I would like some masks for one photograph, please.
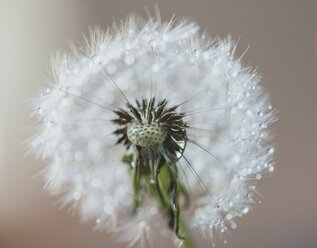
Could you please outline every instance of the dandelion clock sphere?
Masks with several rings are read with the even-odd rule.
[[[180,247],[194,247],[194,240],[200,232],[215,245],[214,236],[236,228],[235,220],[248,212],[253,204],[258,202],[256,183],[262,176],[274,170],[273,154],[268,127],[274,120],[274,112],[267,96],[259,83],[260,77],[249,67],[242,67],[241,58],[234,57],[236,45],[230,38],[224,40],[212,39],[206,34],[200,32],[198,25],[187,20],[163,22],[152,19],[147,21],[133,15],[120,25],[106,31],[97,28],[92,30],[84,48],[72,46],[72,54],[58,54],[53,63],[53,77],[47,90],[33,102],[39,125],[36,133],[29,141],[32,152],[47,163],[44,172],[46,182],[45,187],[53,194],[61,195],[64,204],[76,209],[84,220],[91,221],[99,228],[105,228],[117,233],[120,240],[128,242],[128,247],[158,245],[157,240],[177,240]]]

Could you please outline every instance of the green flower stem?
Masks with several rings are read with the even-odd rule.
[[[161,167],[158,179],[160,187],[165,194],[164,193],[165,202],[169,203],[170,201],[170,194],[166,193],[170,187],[172,179],[170,178],[174,176],[169,166],[166,163]],[[180,247],[183,248],[196,248],[196,247],[190,235],[185,221],[182,215],[180,213],[179,222],[179,232],[184,238],[185,239],[181,241],[182,243]],[[187,199],[188,195],[183,185],[180,185],[181,192]],[[153,194],[154,198],[160,203],[162,209],[162,204],[156,195],[158,194]]]
[[[164,159],[160,165],[160,170],[158,174],[154,170],[149,174],[139,171],[145,166],[142,164],[138,164],[133,169],[132,164],[133,158],[132,154],[123,156],[123,161],[130,165],[130,170],[133,182],[134,196],[134,205],[133,212],[136,212],[142,197],[141,197],[145,190],[147,188],[152,196],[158,203],[161,211],[168,221],[170,226],[174,228],[175,234],[185,239],[180,241],[181,243],[180,248],[195,248],[194,242],[190,235],[185,221],[182,214],[173,210],[171,205],[172,193],[173,188],[176,195],[174,203],[179,208],[178,197],[180,194],[184,196],[185,200],[185,206],[189,204],[189,195],[185,188],[178,179],[177,171],[176,164],[168,165]],[[154,182],[153,179],[152,172],[155,174]]]

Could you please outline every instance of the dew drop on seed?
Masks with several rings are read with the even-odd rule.
[[[42,107],[39,107],[35,110],[39,113],[37,114],[41,114],[39,115],[43,114],[43,108]]]
[[[130,43],[126,43],[125,48],[127,50],[131,49],[131,44]]]
[[[181,248],[183,245],[184,241],[179,239],[177,239],[176,238],[175,243],[178,248]]]
[[[158,211],[156,207],[152,207],[150,211],[151,211],[151,214],[155,215],[159,212]]]
[[[146,226],[146,222],[144,221],[140,221],[139,223],[139,227],[142,228],[144,228]]]
[[[269,145],[266,149],[267,153],[272,154],[274,153],[274,148],[270,146]]]
[[[153,48],[157,46],[157,42],[156,41],[152,39],[153,40],[151,40],[148,42],[151,48]]]
[[[254,185],[250,185],[249,188],[250,190],[254,191],[256,188],[256,186]]]
[[[226,215],[226,219],[229,220],[233,219],[232,218],[232,215],[230,213]]]
[[[125,57],[125,63],[128,65],[132,65],[134,62],[134,57],[130,55],[129,55]]]
[[[274,166],[270,166],[269,169],[270,172],[273,172],[274,170]]]
[[[80,192],[77,192],[77,191],[73,193],[73,197],[75,200],[79,200],[81,197],[81,196]]]
[[[246,112],[247,116],[252,116],[252,112],[249,108]]]
[[[92,56],[94,57],[92,58],[94,63],[97,64],[99,64],[101,61],[101,57],[98,55],[94,55],[96,56]]]
[[[234,164],[239,164],[240,160],[240,155],[239,154],[235,154],[232,158],[233,165]]]
[[[152,67],[152,71],[154,72],[158,72],[160,70],[160,66],[158,64],[154,64]]]
[[[237,224],[236,223],[232,223],[231,226],[232,229],[236,229],[237,228]]]
[[[256,177],[257,180],[261,180],[262,179],[262,175],[261,174],[257,174]]]
[[[242,211],[244,213],[242,214],[247,214],[249,212],[249,208],[248,207],[244,207]]]

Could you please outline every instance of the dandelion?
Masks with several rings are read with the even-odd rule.
[[[151,18],[147,21],[133,15],[120,25],[104,31],[98,28],[92,29],[84,47],[72,46],[72,54],[58,54],[53,63],[53,77],[47,90],[38,98],[34,100],[35,112],[39,124],[37,132],[29,141],[32,152],[48,164],[43,172],[46,182],[45,187],[53,194],[62,195],[62,203],[78,211],[83,220],[93,221],[97,228],[105,228],[117,234],[129,247],[154,245],[175,238],[181,247],[194,247],[194,230],[198,230],[215,245],[218,236],[236,228],[236,218],[246,214],[259,197],[256,188],[257,181],[274,170],[273,153],[268,127],[274,120],[274,114],[267,95],[259,83],[260,77],[251,67],[242,67],[241,58],[235,58],[234,54],[237,44],[229,38],[223,40],[212,39],[205,33],[200,33],[198,25],[187,20],[163,22]]]

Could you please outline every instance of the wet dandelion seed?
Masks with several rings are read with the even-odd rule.
[[[250,67],[242,68],[241,58],[235,59],[234,54],[237,44],[229,39],[221,40],[210,40],[207,34],[200,34],[198,25],[184,20],[177,23],[174,18],[166,23],[151,19],[145,22],[142,18],[133,16],[125,22],[105,32],[97,28],[91,31],[90,40],[86,39],[86,48],[73,48],[71,55],[58,54],[53,64],[53,79],[48,89],[38,98],[34,100],[34,109],[39,122],[38,130],[29,141],[31,151],[48,164],[43,172],[46,182],[45,186],[52,194],[62,194],[62,204],[77,209],[84,220],[94,220],[97,228],[106,228],[118,234],[120,239],[129,243],[128,247],[139,245],[146,247],[157,244],[161,246],[176,236],[183,247],[194,247],[189,234],[198,230],[215,245],[218,235],[225,235],[229,228],[237,229],[236,218],[248,213],[253,203],[260,202],[255,183],[265,175],[274,171],[273,153],[269,125],[275,121],[275,112],[269,102],[269,98],[260,85],[260,77]]]

